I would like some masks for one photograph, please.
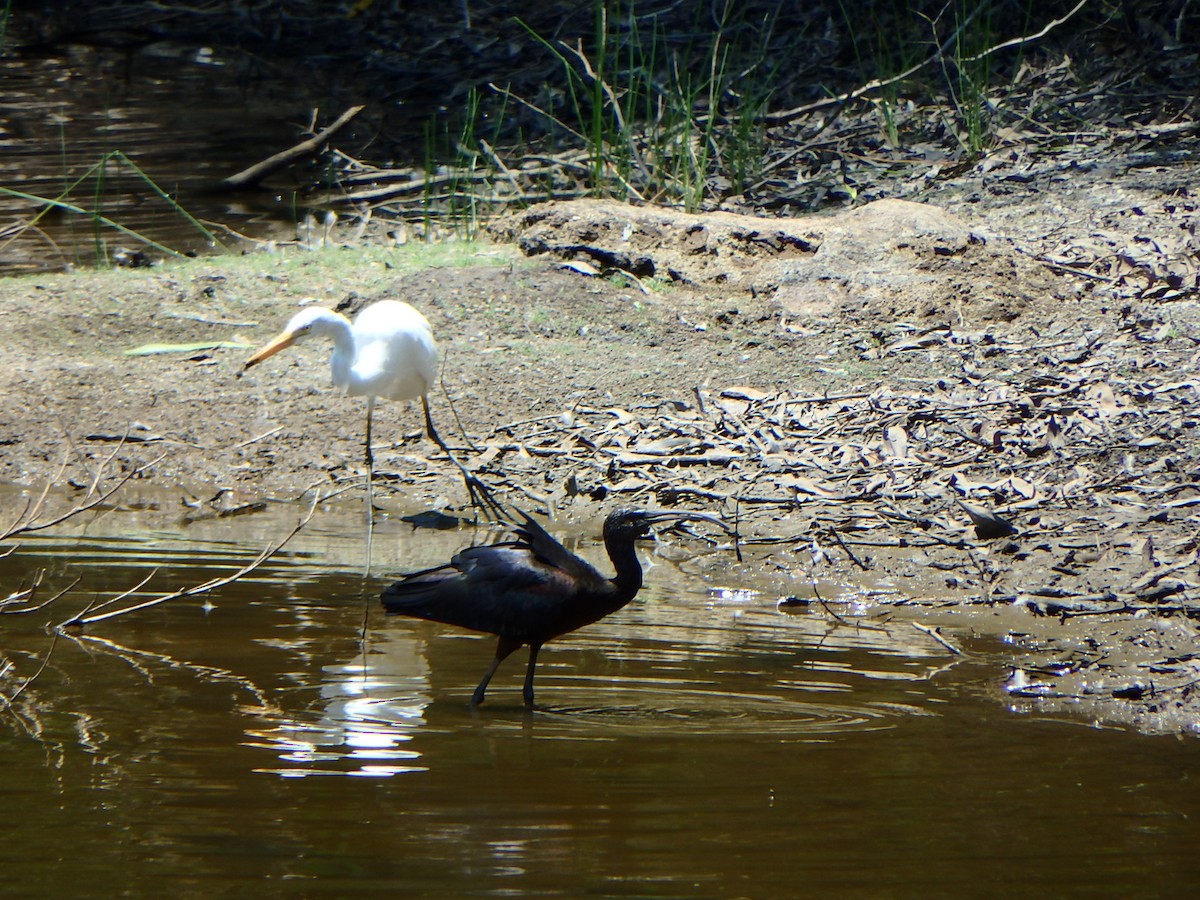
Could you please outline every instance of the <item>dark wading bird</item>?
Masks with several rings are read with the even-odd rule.
[[[694,519],[712,521],[726,528],[719,518],[704,513],[621,510],[608,515],[602,531],[606,548],[617,574],[607,579],[590,564],[567,550],[526,513],[518,510],[525,522],[515,527],[516,540],[491,545],[470,547],[456,554],[448,564],[407,575],[384,590],[381,599],[387,612],[434,621],[499,635],[495,656],[472,695],[472,707],[482,702],[489,682],[503,660],[526,643],[531,649],[522,693],[527,707],[534,703],[533,683],[538,652],[544,643],[614,613],[630,602],[642,587],[642,571],[634,543],[649,535],[654,523]]]
[[[307,307],[293,316],[279,335],[252,355],[243,366],[248,369],[297,342],[312,336],[330,338],[333,343],[331,362],[333,384],[351,396],[366,396],[365,459],[368,470],[368,506],[373,477],[374,457],[371,444],[373,412],[377,397],[392,400],[421,399],[427,435],[460,471],[473,504],[487,515],[503,518],[503,511],[485,484],[463,466],[437,433],[431,418],[428,397],[438,367],[438,349],[428,320],[410,304],[394,300],[382,300],[368,306],[359,313],[353,323],[340,313],[318,306]]]

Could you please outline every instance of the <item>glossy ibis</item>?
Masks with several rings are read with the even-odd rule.
[[[608,515],[603,528],[604,543],[617,574],[607,579],[590,564],[567,550],[525,512],[518,511],[525,521],[515,527],[516,540],[461,550],[448,564],[407,575],[384,590],[381,599],[387,612],[435,621],[499,635],[494,658],[472,695],[471,706],[482,703],[489,682],[502,661],[524,644],[530,648],[523,692],[525,706],[533,707],[533,683],[538,652],[545,642],[594,622],[626,606],[642,587],[642,572],[634,542],[648,535],[654,523],[677,520],[702,519],[724,525],[717,517],[702,513],[621,510]]]
[[[409,400],[421,398],[427,434],[460,471],[473,504],[487,515],[503,519],[503,511],[483,482],[467,471],[439,436],[433,424],[427,396],[436,376],[438,361],[438,349],[428,320],[410,304],[394,300],[382,300],[369,305],[358,314],[353,323],[340,313],[318,306],[307,307],[292,317],[281,334],[254,353],[243,367],[248,369],[297,342],[312,336],[330,338],[334,346],[331,358],[333,384],[351,396],[367,396],[365,458],[368,470],[368,521],[371,517],[371,484],[373,479],[372,418],[376,399]]]

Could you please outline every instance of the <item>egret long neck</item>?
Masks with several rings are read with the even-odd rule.
[[[349,387],[356,351],[356,344],[351,324],[344,316],[336,315],[323,320],[324,330],[334,343],[334,348],[331,358],[332,381],[335,385],[345,389]]]

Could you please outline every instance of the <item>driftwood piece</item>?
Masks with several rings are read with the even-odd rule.
[[[255,186],[275,172],[301,159],[316,153],[340,130],[365,107],[360,105],[348,109],[331,124],[311,138],[255,164],[223,180],[216,185],[218,191],[242,189]]]

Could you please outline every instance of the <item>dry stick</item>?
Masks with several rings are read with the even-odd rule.
[[[762,122],[767,125],[782,125],[811,112],[833,106],[845,106],[848,102],[880,88],[905,80],[923,68],[941,58],[945,51],[963,30],[987,4],[979,4],[976,9],[933,54],[898,75],[885,79],[875,79],[847,93],[817,101],[789,110],[764,116]],[[1083,8],[1090,0],[1079,0],[1076,6],[1062,18],[1052,21],[1039,32],[1006,41],[985,50],[975,56],[963,58],[963,62],[975,62],[1009,46],[1015,46],[1044,36],[1051,30],[1067,21]]]
[[[544,495],[539,494],[515,481],[505,481],[506,485],[524,495],[538,505],[546,515],[550,515],[552,510],[550,500]]]
[[[498,155],[492,146],[485,140],[480,138],[479,143],[485,153],[492,161],[492,162],[504,175],[509,181],[518,196],[522,196],[524,192],[514,174]]]
[[[831,403],[845,400],[864,399],[873,396],[872,392],[853,392],[848,393],[806,397],[797,397],[779,398],[769,402],[763,401],[759,403],[760,408],[766,409],[783,406],[786,413],[786,407],[793,404],[801,405]]]
[[[72,583],[45,601],[36,606],[15,610],[0,610],[0,613],[15,615],[20,614],[36,612],[49,606],[62,597],[75,587],[81,579],[81,576],[75,579]],[[37,578],[37,583],[29,590],[30,599],[32,599],[38,583],[39,585],[45,570],[39,570]]]
[[[463,167],[455,167],[444,170],[438,175],[420,175],[415,168],[373,168],[350,157],[340,151],[336,151],[338,156],[359,170],[343,175],[338,184],[350,190],[347,197],[361,196],[353,190],[356,186],[365,185],[367,189],[390,185],[395,185],[388,189],[400,193],[426,194],[430,188],[470,182],[479,184],[492,183],[496,180],[487,170]],[[586,151],[568,150],[558,154],[550,155],[526,153],[517,158],[522,165],[519,175],[527,179],[553,174],[565,168],[585,171],[589,168],[583,161],[587,159]],[[504,163],[496,159],[498,167],[504,167]],[[473,152],[467,147],[464,152]]]
[[[1038,32],[1009,40],[988,48],[974,56],[962,58],[964,62],[973,62],[983,59],[1000,50],[1019,45],[1043,37],[1055,28],[1069,20],[1087,4],[1090,0],[1079,0],[1075,7],[1060,19],[1053,20]]]
[[[58,635],[56,630],[52,636],[52,638],[50,646],[39,668],[33,675],[26,679],[22,685],[17,689],[11,697],[6,697],[0,693],[0,700],[4,701],[6,705],[11,706],[19,697],[42,673],[46,669],[57,643]]]
[[[37,513],[37,508],[33,503],[32,497],[26,499],[24,509],[13,520],[11,524],[4,528],[0,528],[0,540],[6,539],[13,535],[20,533],[19,528],[23,522],[36,517]],[[50,486],[54,482],[49,482],[44,490],[48,491]],[[9,548],[9,553],[14,548]]]
[[[944,638],[937,629],[926,626],[919,623],[913,622],[912,624],[914,628],[928,635],[955,655],[965,655],[963,651],[951,642]]]
[[[61,479],[69,463],[68,455],[64,454],[63,461],[55,475],[47,480],[40,494],[35,501],[31,498],[26,501],[25,508],[7,528],[0,532],[0,539],[4,539],[31,529],[25,528],[21,523],[32,523],[42,511],[51,488]]]
[[[283,425],[275,427],[264,433],[234,445],[229,449],[233,450],[240,449],[271,436],[283,429]]]
[[[810,583],[817,600],[827,613],[840,623],[845,624],[850,624],[849,620],[840,615],[831,608],[820,594],[815,575],[815,571],[810,570]]]
[[[858,558],[843,540],[836,527],[831,526],[829,530],[842,550],[846,553],[848,558],[863,571],[869,571],[871,568],[858,559]]]
[[[765,458],[767,453],[766,449],[757,436],[737,414],[727,409],[722,411],[723,415],[728,416],[742,431],[757,450],[761,458]]]
[[[1118,279],[1111,277],[1098,274],[1090,271],[1069,266],[1050,260],[1035,254],[1028,254],[1030,258],[1052,269],[1066,273],[1112,284],[1116,283]]]
[[[94,508],[115,494],[124,484],[144,471],[152,467],[165,458],[167,454],[163,454],[155,459],[127,473],[110,489],[89,502],[78,504],[67,512],[53,519],[42,522],[27,521],[24,525],[19,518],[8,531],[0,535],[0,539],[5,539],[14,535],[42,530],[60,524],[70,518]],[[34,508],[34,517],[52,483],[47,484],[46,490]],[[94,491],[95,485],[89,491],[89,495]]]
[[[93,609],[103,609],[133,594],[150,581],[157,573],[159,567],[155,568],[137,584],[107,601],[101,603],[97,597],[90,601],[84,609],[71,620],[69,620],[58,627],[62,627],[73,624]]]
[[[218,190],[231,190],[255,186],[268,176],[294,162],[317,152],[340,130],[365,107],[361,105],[350,108],[329,126],[311,138],[254,165],[221,181],[216,186]]]
[[[740,513],[741,499],[740,494],[734,500],[735,517],[734,515],[733,537],[735,556],[739,563],[743,562],[743,557],[741,549],[740,520]]]
[[[266,547],[256,559],[232,575],[218,578],[137,604],[108,612],[91,615],[85,615],[92,605],[76,616],[60,624],[55,628],[79,627],[159,605],[173,599],[189,596],[197,596],[231,583],[243,577],[256,569],[283,548],[310,520],[317,506],[319,497],[314,500],[307,513],[285,537],[275,545]],[[102,607],[108,606],[135,591],[156,573],[152,572],[140,585],[105,603]]]
[[[10,613],[7,607],[20,603],[27,603],[33,599],[45,573],[45,569],[39,569],[35,574],[33,582],[29,587],[11,593],[6,597],[0,599],[0,614]],[[21,609],[13,613],[23,612]]]
[[[505,204],[517,201],[527,204],[552,200],[568,200],[587,196],[588,192],[582,189],[567,190],[563,189],[532,193],[525,191],[514,197],[496,197],[494,180],[487,176],[470,176],[464,173],[461,177],[450,177],[416,180],[400,185],[360,189],[335,193],[330,192],[312,197],[314,203],[366,206],[367,211],[389,205],[395,208],[412,210],[423,219],[427,214],[427,198],[431,193],[426,185],[435,187],[443,183],[455,183],[460,185],[467,180],[490,184],[494,190],[489,193],[459,191],[458,196],[470,199],[480,204]],[[538,173],[526,171],[522,175],[532,177]],[[562,169],[573,168],[567,164],[563,164]],[[407,193],[412,198],[404,198]]]

